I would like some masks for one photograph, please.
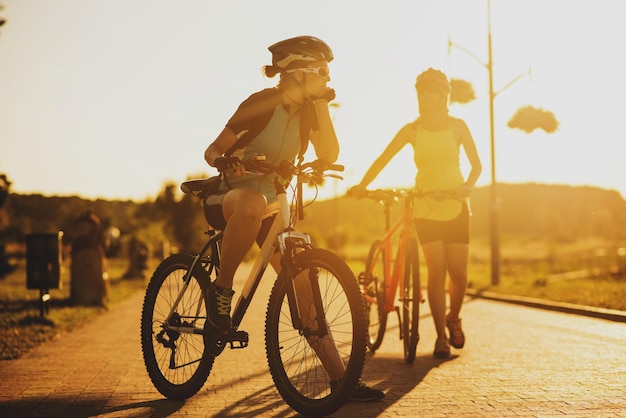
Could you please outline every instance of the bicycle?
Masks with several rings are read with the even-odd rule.
[[[362,288],[365,305],[367,328],[367,337],[366,344],[370,351],[374,352],[381,346],[386,329],[388,314],[395,311],[398,315],[399,329],[399,339],[403,341],[404,358],[406,363],[412,364],[415,358],[417,345],[419,340],[419,316],[420,306],[424,301],[421,284],[418,238],[414,222],[413,199],[431,196],[436,199],[457,198],[453,192],[446,191],[390,190],[385,189],[367,190],[351,189],[348,193],[356,197],[373,199],[382,205],[385,219],[385,233],[383,237],[374,241],[370,247],[363,272],[357,277]],[[403,203],[402,214],[398,221],[391,225],[391,207],[401,199]],[[401,303],[402,309],[396,306],[396,295],[398,291],[397,301]],[[394,240],[397,240],[397,250],[394,257]]]
[[[344,168],[317,160],[296,166],[284,161],[276,167],[258,160],[253,164],[257,173],[274,173],[278,200],[272,213],[276,213],[274,221],[249,274],[232,314],[233,329],[226,334],[216,332],[207,321],[207,286],[215,278],[220,265],[220,244],[223,232],[209,229],[207,242],[198,254],[174,254],[163,261],[157,268],[148,285],[142,309],[141,334],[143,357],[150,379],[159,392],[170,399],[186,399],[197,393],[208,379],[215,359],[227,345],[232,349],[248,347],[248,334],[239,328],[272,255],[277,248],[281,254],[281,271],[273,286],[267,306],[265,326],[266,357],[271,375],[279,393],[291,408],[304,415],[328,415],[339,409],[349,398],[359,381],[364,364],[366,351],[366,332],[364,304],[359,285],[352,271],[339,256],[325,249],[313,248],[310,237],[293,229],[294,218],[286,196],[286,190],[293,176],[297,179],[294,190],[295,210],[301,220],[303,216],[302,186],[305,181],[316,184],[325,176],[340,177],[327,171],[340,171]],[[324,355],[336,351],[345,366],[345,373],[339,381],[332,382],[323,366]],[[181,185],[183,191],[202,198],[213,179],[188,180]],[[329,345],[334,339],[335,348]]]

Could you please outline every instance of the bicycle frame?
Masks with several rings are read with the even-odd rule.
[[[365,363],[367,328],[363,298],[354,273],[340,256],[328,250],[314,247],[309,235],[294,230],[295,221],[302,216],[303,202],[299,191],[305,181],[317,185],[323,177],[339,177],[324,172],[329,170],[342,171],[344,167],[319,160],[295,165],[287,160],[274,165],[254,155],[259,174],[274,178],[277,201],[267,207],[263,217],[269,230],[260,246],[260,250],[242,285],[230,317],[231,326],[222,328],[211,322],[209,315],[215,309],[212,288],[225,265],[221,257],[223,231],[211,231],[199,254],[173,254],[159,264],[148,284],[141,314],[141,347],[148,375],[158,391],[168,398],[179,400],[191,397],[201,389],[211,372],[215,360],[225,348],[240,349],[249,346],[249,333],[239,328],[246,323],[243,319],[270,263],[279,274],[268,279],[273,286],[266,303],[265,326],[265,350],[270,373],[282,398],[296,411],[306,416],[324,416],[334,413],[347,401],[357,386]],[[187,181],[181,184],[182,191],[203,199],[210,195],[216,182],[214,178]],[[253,173],[254,166],[245,160],[241,164]],[[287,198],[287,190],[295,192],[292,201]]]
[[[240,296],[234,308],[232,317],[233,329],[237,329],[241,322],[277,246],[281,255],[281,271],[277,278],[285,280],[292,321],[294,329],[303,330],[303,325],[301,319],[291,272],[291,260],[297,248],[308,248],[311,244],[311,240],[308,234],[289,229],[290,219],[290,209],[285,190],[283,187],[281,191],[277,196],[278,208],[276,216],[270,228],[269,232],[251,269],[246,280]],[[321,331],[327,329],[323,319],[324,315],[318,315],[318,329]],[[322,312],[321,298],[313,297],[317,311]],[[311,284],[317,284],[316,280],[312,280]],[[319,296],[319,291],[312,294]],[[272,211],[268,215],[276,213]]]
[[[281,254],[281,271],[277,278],[285,280],[293,327],[309,335],[325,336],[327,332],[327,328],[324,315],[316,315],[317,323],[316,331],[305,330],[301,318],[294,284],[291,261],[298,249],[304,249],[311,246],[310,235],[290,229],[291,211],[287,198],[285,186],[276,181],[277,195],[277,203],[268,208],[267,217],[276,214],[266,238],[244,284],[242,291],[233,311],[232,318],[233,332],[237,331],[274,253],[277,246]],[[219,265],[219,242],[223,235],[223,231],[217,231],[207,242],[201,251],[194,258],[193,262],[184,279],[184,284],[169,312],[166,323],[170,323],[171,316],[177,311],[178,305],[184,294],[191,280],[193,271],[197,264],[203,260],[209,249],[213,249],[212,254],[214,259],[209,265],[210,269]],[[317,312],[324,312],[317,280],[311,280],[314,304]],[[199,327],[177,326],[169,325],[170,330],[186,333],[204,334],[204,329]],[[200,299],[197,306],[198,315],[203,305]]]
[[[390,220],[390,203],[384,201],[385,229],[385,234],[380,244],[373,257],[374,261],[370,267],[372,271],[377,263],[381,262],[382,257],[384,276],[383,284],[385,292],[384,311],[389,312],[396,310],[395,305],[396,290],[403,287],[405,262],[404,257],[409,239],[413,237],[417,238],[417,234],[413,220],[413,214],[412,195],[404,197],[402,217],[392,226]],[[398,238],[398,246],[392,270],[393,242],[396,237]],[[370,296],[366,296],[369,302],[374,303],[378,302]]]

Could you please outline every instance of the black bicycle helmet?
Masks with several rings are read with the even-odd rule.
[[[272,54],[272,66],[280,70],[288,70],[307,67],[308,62],[324,60],[328,62],[332,61],[334,57],[331,49],[325,42],[318,38],[310,36],[297,36],[299,37],[290,38],[276,43],[267,48]]]
[[[435,86],[440,87],[446,89],[444,90],[450,92],[450,84],[448,79],[446,75],[442,72],[432,68],[430,68],[418,75],[416,80],[415,87],[418,92],[422,89],[431,86]]]

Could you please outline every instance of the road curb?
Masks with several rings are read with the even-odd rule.
[[[626,311],[607,309],[575,304],[555,302],[539,299],[517,296],[505,295],[473,289],[467,289],[466,294],[470,297],[475,298],[479,298],[516,304],[531,307],[562,312],[599,318],[612,321],[626,323]]]

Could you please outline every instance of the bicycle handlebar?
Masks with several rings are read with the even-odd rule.
[[[320,159],[315,160],[295,166],[291,162],[284,160],[277,165],[266,162],[264,155],[256,155],[249,159],[246,159],[241,162],[246,171],[253,174],[268,174],[273,172],[277,174],[277,181],[281,184],[283,188],[289,183],[293,176],[297,177],[298,184],[296,189],[297,193],[297,206],[299,219],[303,218],[303,212],[302,183],[307,183],[315,185],[322,183],[324,177],[330,177],[343,180],[341,176],[331,173],[326,173],[329,171],[336,171],[340,172],[344,171],[344,165],[329,163]],[[219,185],[223,180],[230,189],[227,176],[222,172],[217,176],[206,179],[187,180],[181,184],[181,190],[185,193],[191,193],[197,197],[203,199],[210,195],[219,193]]]
[[[263,155],[257,155],[252,158],[241,161],[247,172],[255,174],[266,174],[274,172],[287,181],[295,175],[298,175],[302,181],[315,184],[320,183],[323,177],[332,177],[342,180],[343,178],[335,174],[325,172],[332,171],[342,172],[345,168],[344,165],[328,163],[322,160],[315,160],[302,164],[298,167],[287,161],[283,161],[277,165],[272,164],[265,161]],[[219,182],[218,177],[223,178],[223,173],[218,174],[220,175],[205,179],[201,179],[187,180],[181,184],[181,190],[185,193],[192,193],[196,194],[209,189],[214,185]]]
[[[296,206],[299,220],[304,219],[304,206],[303,202],[302,183],[307,183],[315,185],[322,183],[324,177],[331,177],[339,179],[343,179],[340,175],[324,173],[327,171],[344,171],[343,165],[329,163],[319,159],[304,163],[295,166],[290,162],[283,160],[277,166],[264,161],[264,156],[259,155],[241,163],[247,168],[252,168],[259,172],[259,174],[267,174],[273,172],[277,174],[275,181],[277,189],[277,194],[281,189],[284,191],[287,184],[294,175],[297,179],[296,194]]]
[[[326,171],[335,171],[342,172],[346,168],[342,165],[329,163],[319,159],[296,166],[285,160],[282,161],[277,165],[272,164],[265,161],[263,155],[257,155],[250,159],[247,159],[241,162],[247,170],[254,173],[263,174],[267,174],[273,172],[277,174],[284,179],[287,180],[296,175],[300,177],[303,181],[310,182],[317,184],[324,177],[332,177],[342,179],[341,177],[334,174],[327,174]]]
[[[347,195],[359,198],[368,198],[377,201],[382,204],[388,206],[394,204],[401,198],[416,199],[422,199],[427,197],[431,197],[436,200],[453,199],[458,200],[462,198],[453,190],[430,190],[426,191],[413,189],[376,189],[372,190],[353,188],[347,191]]]

